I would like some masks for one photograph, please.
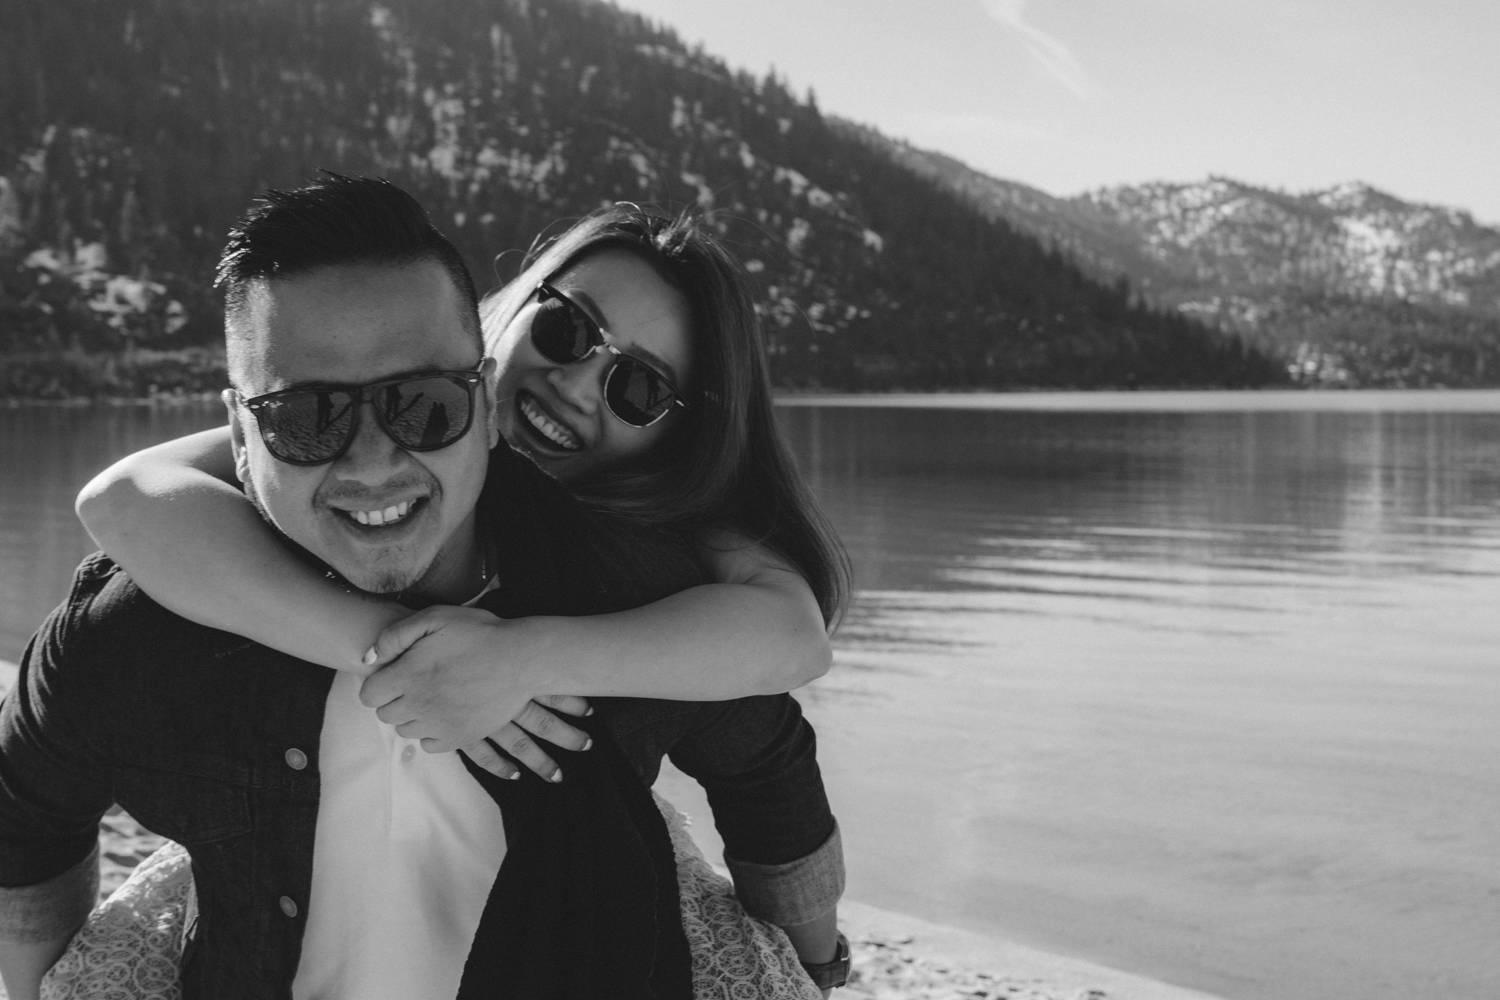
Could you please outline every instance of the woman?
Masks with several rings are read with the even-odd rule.
[[[527,702],[534,698],[576,712],[582,705],[557,696],[608,695],[711,700],[785,691],[827,670],[826,628],[843,604],[847,570],[841,551],[801,485],[774,428],[762,351],[752,305],[735,264],[709,235],[683,218],[671,223],[619,207],[591,216],[530,258],[520,277],[482,305],[487,345],[498,362],[497,416],[506,439],[594,505],[692,538],[715,581],[630,612],[579,620],[533,619],[506,622],[466,609],[431,609],[412,617],[399,605],[343,592],[277,548],[264,546],[264,524],[232,485],[225,432],[208,432],[125,459],[89,485],[79,499],[79,513],[95,537],[155,599],[184,616],[331,667],[364,671],[401,658],[366,682],[363,699],[400,733],[435,751],[461,746],[494,774],[518,773],[479,738],[488,733],[521,762],[556,780],[562,776],[523,728],[573,750],[582,738]],[[825,962],[832,949],[831,916],[814,927],[787,927],[804,961]],[[494,670],[498,649],[524,670]]]

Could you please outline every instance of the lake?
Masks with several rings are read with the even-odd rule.
[[[1136,393],[790,401],[779,413],[799,460],[850,547],[859,595],[838,639],[835,670],[800,695],[819,731],[821,757],[849,852],[850,897],[1244,1000],[1500,997],[1500,393]],[[0,658],[14,660],[90,545],[70,514],[73,494],[97,469],[124,451],[219,421],[220,410],[188,408],[0,409]]]

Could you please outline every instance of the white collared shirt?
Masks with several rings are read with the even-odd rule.
[[[312,882],[302,953],[292,988],[293,1000],[453,1000],[482,911],[505,854],[506,845],[498,806],[465,768],[457,753],[428,754],[417,741],[401,738],[358,700],[361,677],[340,671],[327,697],[318,761],[321,786],[315,833]]]

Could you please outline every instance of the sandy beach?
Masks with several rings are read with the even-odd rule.
[[[846,899],[840,906],[840,923],[851,942],[854,970],[850,984],[834,996],[886,1000],[1217,1000],[1210,995],[1177,987],[1083,961],[936,924]],[[143,828],[129,815],[115,809],[101,821],[101,898],[121,885],[133,868],[165,842]],[[0,660],[0,691],[9,690],[18,669],[15,664]]]
[[[848,988],[835,992],[835,997],[867,997],[882,1000],[964,1000],[988,998],[1011,1000],[1217,1000],[1208,995],[1098,965],[937,924],[845,899],[840,906],[840,925],[850,939],[855,971]]]

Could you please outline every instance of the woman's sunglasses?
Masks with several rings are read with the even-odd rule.
[[[244,406],[254,414],[264,445],[275,458],[290,464],[308,466],[331,462],[343,455],[355,437],[364,400],[373,403],[376,423],[397,444],[407,451],[434,451],[451,445],[466,434],[474,418],[474,394],[481,381],[482,361],[479,369],[440,371],[394,377],[362,385],[334,385],[287,389],[244,400]]]
[[[560,365],[580,363],[602,348],[614,357],[614,362],[605,378],[604,397],[606,408],[620,421],[634,427],[647,427],[657,422],[675,407],[686,407],[671,380],[642,361],[605,342],[605,331],[575,302],[545,279],[536,288],[538,307],[531,320],[530,335],[533,347],[548,360]]]

